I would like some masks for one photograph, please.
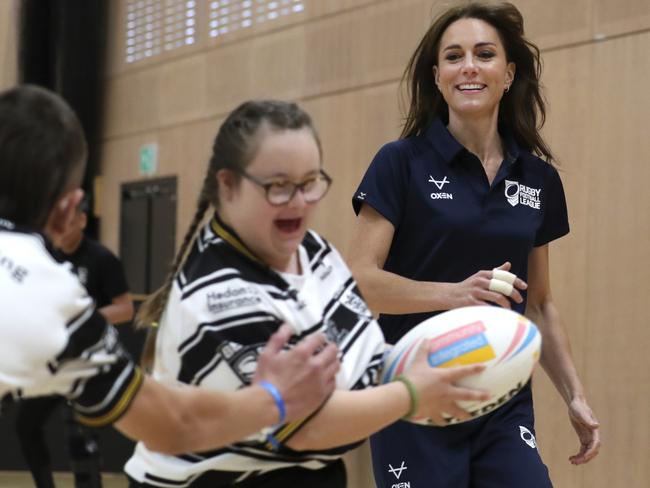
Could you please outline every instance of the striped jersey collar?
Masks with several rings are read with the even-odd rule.
[[[282,289],[286,289],[291,288],[291,285],[280,272],[272,268],[257,256],[241,239],[234,230],[221,220],[217,212],[215,212],[213,218],[210,222],[210,228],[213,233],[227,243],[232,248],[241,255],[245,257],[255,265],[264,270],[275,282],[278,287]]]
[[[212,221],[210,222],[210,226],[213,232],[229,244],[239,252],[251,260],[259,264],[266,266],[243,242],[232,228],[228,226],[221,220],[215,211]]]

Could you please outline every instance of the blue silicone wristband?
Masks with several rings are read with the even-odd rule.
[[[271,444],[272,448],[272,450],[277,451],[280,449],[280,444],[278,440],[271,434],[268,434],[266,438],[267,441]]]
[[[265,389],[270,393],[274,400],[276,405],[279,412],[279,419],[278,424],[283,424],[285,420],[286,414],[285,404],[283,399],[278,389],[271,383],[267,381],[262,381],[258,384]]]

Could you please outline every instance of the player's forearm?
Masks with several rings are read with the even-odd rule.
[[[350,391],[338,390],[332,395],[324,407],[296,434],[287,443],[288,447],[297,450],[317,450],[331,448],[363,440],[373,433],[390,424],[407,414],[410,407],[410,398],[407,390],[400,382],[394,382],[389,384],[358,391]]]
[[[98,312],[104,316],[109,323],[118,324],[132,320],[134,313],[134,308],[132,303],[119,303],[117,304],[111,304],[98,309]]]
[[[450,283],[424,282],[409,279],[373,266],[357,266],[352,269],[355,278],[364,297],[373,313],[398,314],[428,312],[448,309],[450,304],[446,298],[449,292]]]
[[[206,450],[240,441],[246,437],[278,422],[279,418],[279,412],[270,394],[260,386],[252,386],[235,392],[221,393],[203,390],[195,390],[185,405],[185,410],[191,413],[190,418],[185,419],[180,434],[184,448],[177,450],[181,452]]]
[[[223,393],[192,388],[170,389],[148,378],[144,383],[126,414],[116,423],[116,427],[130,438],[142,440],[149,449],[169,454],[215,449],[240,440],[278,421],[278,411],[272,398],[267,391],[260,387],[254,386],[234,392]]]
[[[543,338],[540,363],[560,394],[568,405],[573,398],[584,397],[584,389],[577,372],[571,353],[569,338],[563,326],[557,309],[551,300],[536,306],[529,304],[526,310],[526,315],[538,325]]]

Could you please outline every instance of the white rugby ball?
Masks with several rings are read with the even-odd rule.
[[[458,402],[459,406],[471,413],[473,419],[486,414],[507,403],[527,382],[540,355],[541,336],[535,324],[518,313],[495,306],[470,306],[456,309],[439,314],[420,323],[399,340],[386,354],[381,382],[388,383],[408,369],[422,341],[427,343],[429,364],[433,367],[447,367],[480,363],[484,363],[487,368],[481,373],[464,378],[456,384],[489,391],[492,396],[486,401]],[[429,418],[414,418],[409,421],[425,425],[432,425]],[[444,417],[448,425],[459,423],[459,419],[448,415]]]

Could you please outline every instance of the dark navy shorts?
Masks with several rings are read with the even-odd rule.
[[[372,458],[375,481],[378,488],[506,488],[511,487],[552,488],[547,468],[542,461],[535,443],[534,418],[530,381],[515,397],[494,412],[469,422],[442,428],[422,426],[400,420],[371,437]]]

